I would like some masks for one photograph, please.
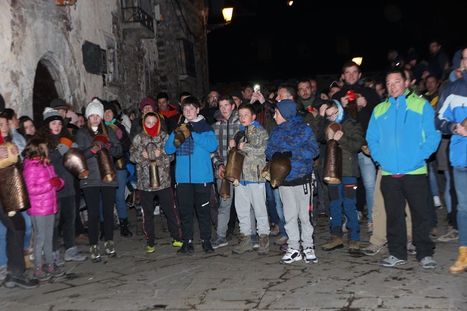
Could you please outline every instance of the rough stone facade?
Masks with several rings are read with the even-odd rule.
[[[173,97],[183,90],[199,95],[204,94],[208,85],[205,25],[203,20],[204,0],[187,0],[77,0],[74,5],[64,6],[57,5],[58,0],[33,1],[25,0],[0,0],[0,72],[0,92],[7,102],[7,106],[15,109],[19,115],[39,115],[44,105],[38,107],[36,102],[37,92],[34,88],[38,81],[36,75],[40,68],[46,68],[50,74],[52,86],[57,95],[67,101],[77,110],[82,107],[95,96],[107,99],[118,99],[124,107],[131,107],[147,95],[155,96],[158,91],[166,91]],[[141,6],[144,3],[149,14],[159,20],[153,20],[154,29],[152,31],[139,23],[130,23],[124,20],[122,6]],[[188,39],[193,45],[193,52],[196,71],[194,76],[186,76],[184,56],[179,44],[179,38]],[[100,71],[91,73],[84,66],[83,45],[86,41],[96,48],[100,57],[91,57],[94,63],[101,63]],[[182,19],[187,21],[188,25],[180,24]],[[190,31],[196,33],[197,37],[191,36]]]

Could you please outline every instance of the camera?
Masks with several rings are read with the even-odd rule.
[[[261,89],[259,84],[255,84],[253,88],[254,92],[260,92]]]

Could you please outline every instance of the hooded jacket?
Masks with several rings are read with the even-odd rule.
[[[430,104],[424,99],[419,97],[415,94],[406,90],[404,94],[396,98],[390,97],[386,101],[381,103],[375,108],[371,117],[366,137],[372,158],[381,165],[383,171],[383,175],[394,174],[426,174],[427,170],[425,160],[429,158],[432,153],[436,151],[440,141],[441,135],[435,128],[434,119],[434,112]]]

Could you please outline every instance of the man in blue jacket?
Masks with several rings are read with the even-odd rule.
[[[454,82],[446,87],[440,96],[439,105],[439,110],[437,122],[438,127],[444,134],[452,134],[450,145],[450,162],[453,167],[453,171],[454,183],[458,200],[457,215],[457,221],[459,233],[459,255],[457,260],[449,269],[451,273],[460,273],[467,270],[467,196],[466,192],[467,186],[467,107],[467,46],[462,49],[461,67],[462,76]]]
[[[387,237],[390,256],[382,261],[381,265],[387,267],[393,267],[407,263],[407,238],[405,220],[405,202],[408,201],[413,223],[413,239],[416,246],[417,258],[423,268],[435,268],[438,263],[432,258],[434,245],[429,236],[431,226],[429,208],[426,204],[429,190],[427,175],[426,159],[437,149],[440,141],[440,133],[435,129],[434,118],[434,112],[429,103],[424,99],[419,97],[408,89],[409,82],[403,70],[395,69],[388,72],[386,79],[386,84],[389,96],[387,100],[376,107],[372,114],[366,136],[367,142],[373,158],[381,166],[382,172],[381,190],[383,194],[385,208],[387,216]]]

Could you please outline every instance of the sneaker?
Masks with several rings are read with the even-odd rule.
[[[455,241],[459,239],[459,235],[458,230],[454,229],[451,229],[445,234],[441,236],[437,239],[437,241],[442,242],[446,242]]]
[[[259,238],[259,243],[258,254],[263,255],[264,255],[268,254],[269,250],[269,235],[265,234],[261,234]]]
[[[430,233],[430,236],[433,240],[436,239],[439,233],[439,231],[437,227],[433,227]]]
[[[232,249],[232,252],[238,254],[242,254],[249,251],[253,250],[251,239],[251,236],[249,235],[241,235],[239,238],[239,244]]]
[[[273,236],[277,236],[279,233],[280,229],[278,224],[275,224],[271,226],[270,231],[270,235]]]
[[[353,255],[354,256],[362,256],[362,253],[360,249],[360,241],[352,240],[350,240],[348,246],[348,250],[349,254]]]
[[[115,257],[116,255],[116,251],[114,246],[114,242],[111,240],[107,241],[104,244],[105,253],[110,257]]]
[[[442,204],[439,196],[433,196],[433,200],[435,207],[439,209],[442,208]]]
[[[174,239],[173,241],[172,239],[172,247],[178,248],[182,246],[183,244],[183,242],[179,240]]]
[[[420,265],[421,263],[422,268],[427,269],[432,269],[436,268],[438,264],[437,263],[431,256],[426,256],[420,260]]]
[[[178,250],[177,249],[177,254],[184,255],[193,255],[194,253],[194,249],[193,244],[191,240],[188,241],[183,243],[182,247]]]
[[[59,267],[54,264],[51,264],[47,266],[47,273],[49,274],[53,277],[60,277],[65,275],[65,272],[59,268]]]
[[[155,216],[160,215],[160,206],[158,205],[156,205],[154,209],[154,211],[153,215]]]
[[[299,250],[294,250],[296,249],[289,248],[284,256],[282,257],[281,262],[281,263],[288,264],[293,263],[293,262],[302,260],[302,256]]]
[[[6,265],[4,266],[0,266],[0,284],[4,281],[7,275],[7,269]]]
[[[256,235],[251,235],[251,242],[253,250],[258,250],[260,246],[259,243],[259,237],[255,234]]]
[[[274,243],[276,245],[282,245],[286,243],[287,243],[288,239],[288,237],[286,236],[281,236],[275,240]]]
[[[65,263],[61,255],[59,250],[53,252],[53,263],[57,266],[61,267],[64,266]]]
[[[82,262],[86,260],[87,258],[88,257],[82,254],[81,254],[76,246],[75,246],[66,250],[64,256],[65,261],[69,261]]]
[[[416,248],[414,244],[413,245],[412,241],[408,241],[407,246],[407,252],[411,255],[416,255]]]
[[[216,249],[227,246],[229,244],[226,238],[218,237],[212,244],[212,248],[215,249]]]
[[[337,236],[333,235],[334,236],[331,236],[330,240],[322,246],[322,250],[326,251],[330,251],[344,247],[344,245],[342,237]]]
[[[149,245],[147,246],[146,247],[146,252],[147,254],[151,254],[155,252],[156,250],[155,246],[151,246]]]
[[[91,245],[90,248],[91,259],[93,263],[99,262],[101,261],[101,257],[98,246],[96,245]]]
[[[312,247],[308,247],[303,250],[303,255],[306,263],[318,263],[318,260],[315,254],[315,252],[313,248]]]
[[[368,246],[362,249],[361,250],[362,253],[368,256],[373,256],[379,253],[385,246],[385,244],[381,245],[378,245],[370,243]]]
[[[44,282],[50,280],[52,276],[45,271],[41,268],[35,268],[33,275],[39,282]]]
[[[283,255],[284,254],[287,252],[288,248],[288,243],[283,243],[285,244],[280,245],[280,251]]]
[[[393,267],[406,264],[407,262],[407,261],[402,259],[398,259],[397,257],[390,255],[390,256],[384,259],[380,262],[380,265],[386,267]]]
[[[17,286],[24,289],[30,289],[35,288],[39,285],[39,281],[36,279],[30,279],[28,278],[24,275],[18,276],[14,276],[8,273],[3,283],[7,288],[13,288]]]
[[[210,240],[205,240],[203,241],[202,242],[202,247],[206,254],[209,253],[215,252],[213,248]]]

